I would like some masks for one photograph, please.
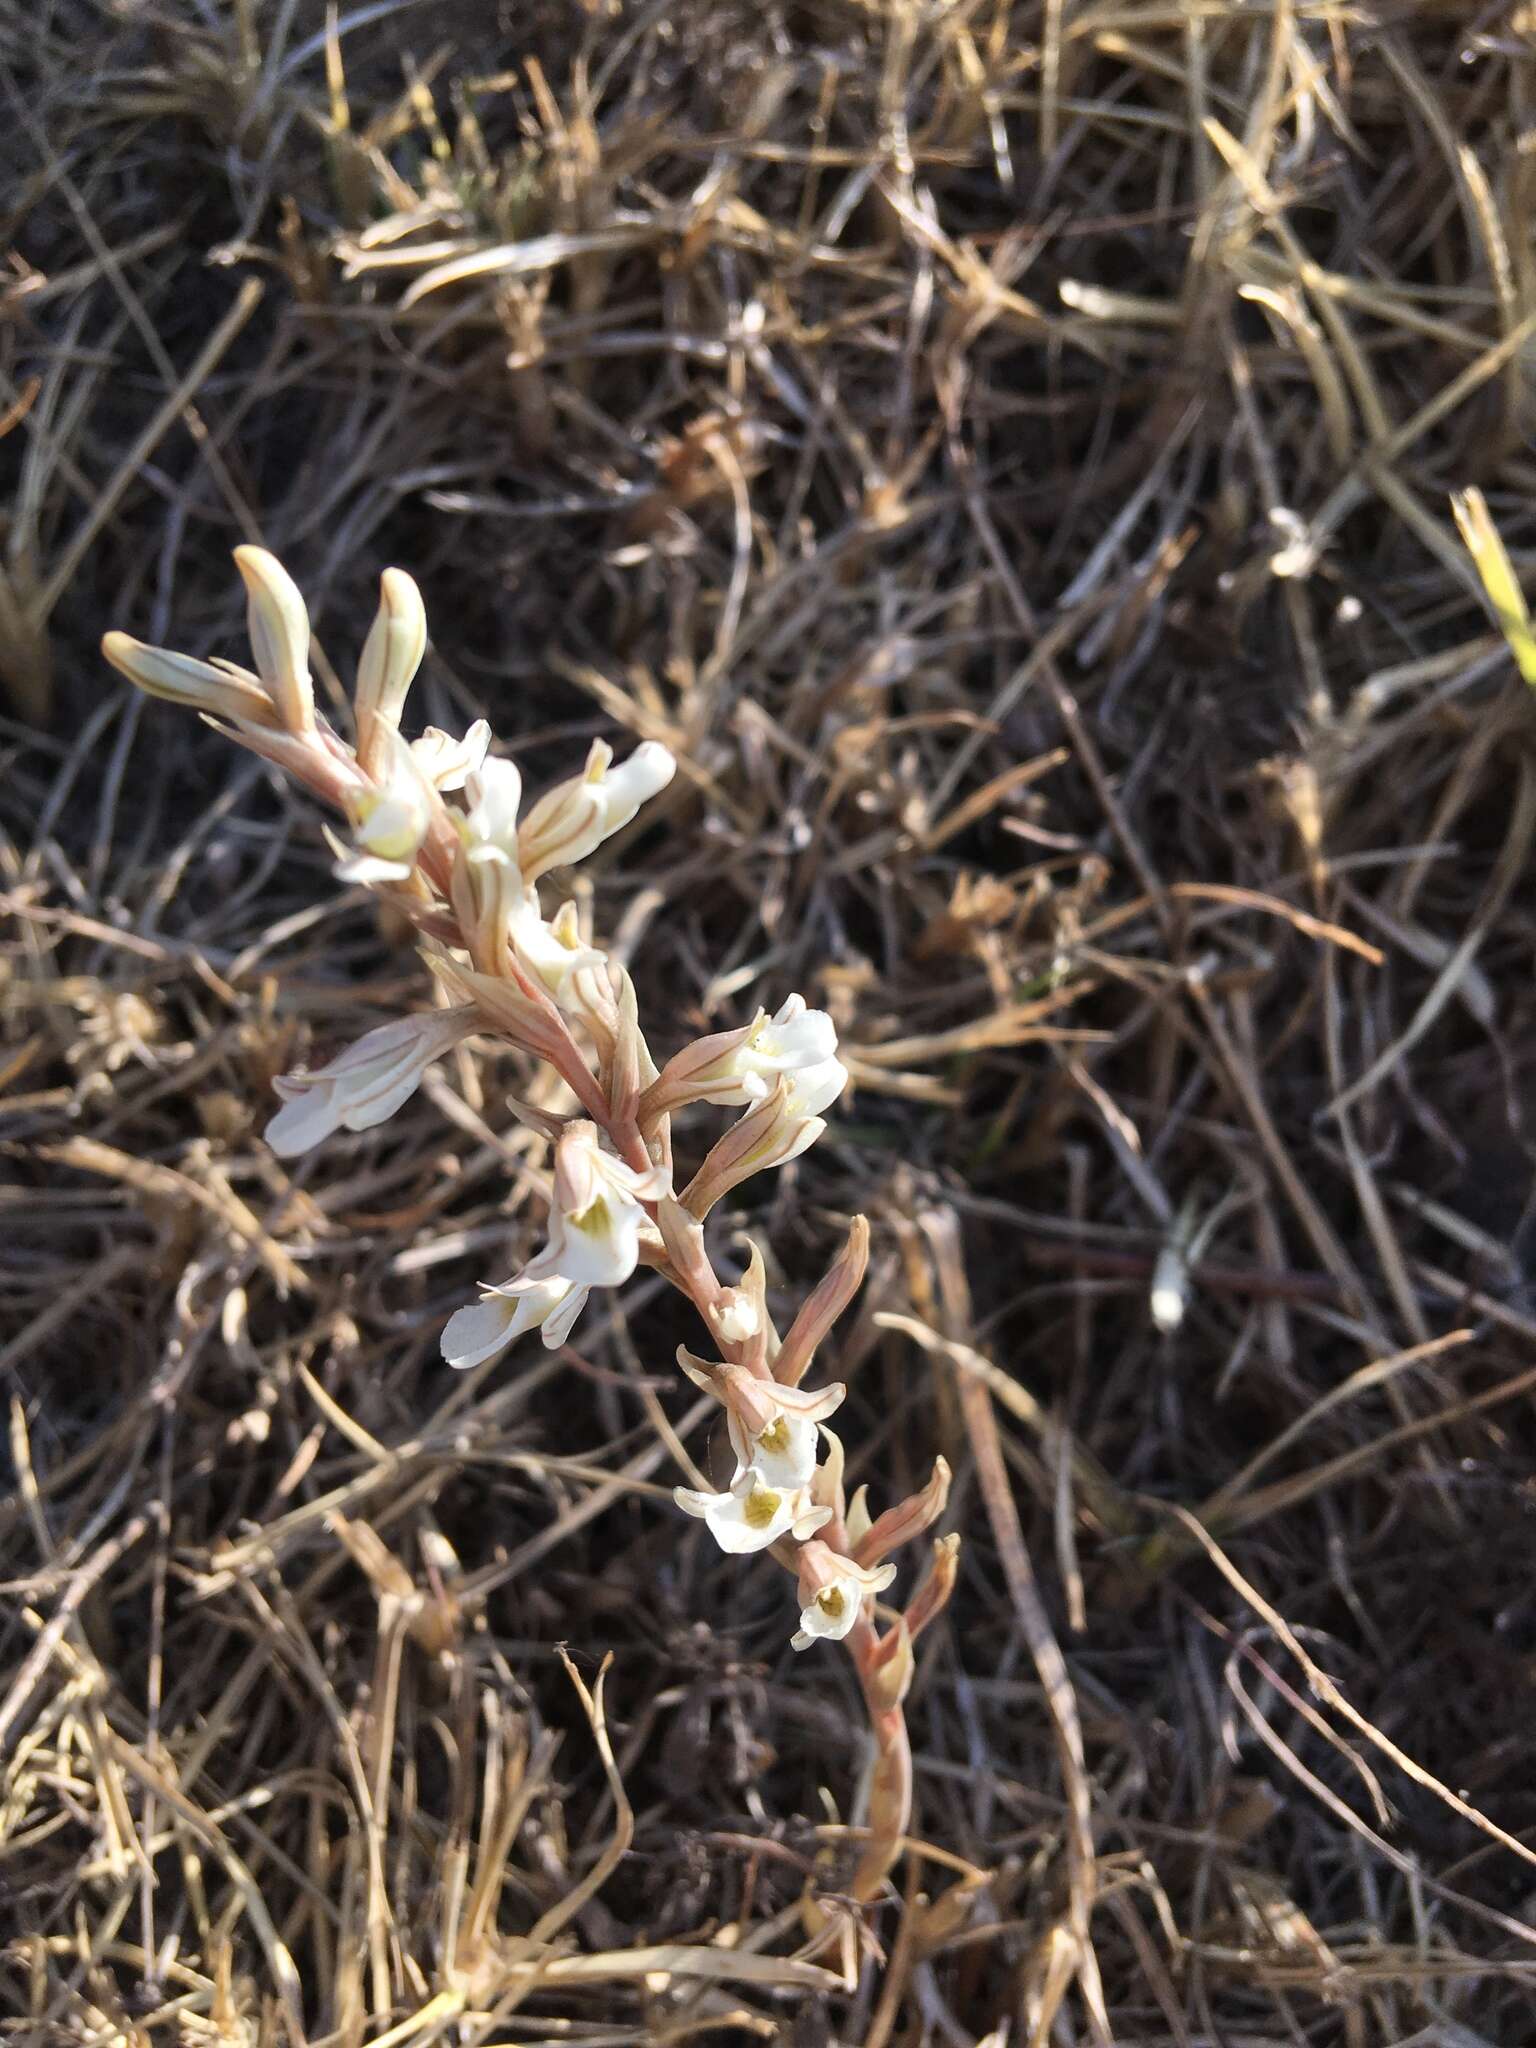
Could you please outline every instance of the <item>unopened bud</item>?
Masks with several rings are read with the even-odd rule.
[[[821,1117],[796,1118],[786,1113],[787,1088],[781,1079],[767,1099],[743,1117],[713,1146],[682,1198],[689,1210],[701,1220],[719,1200],[757,1172],[787,1164],[814,1144],[827,1127]]]
[[[774,1377],[784,1384],[797,1385],[811,1363],[817,1349],[861,1286],[868,1260],[869,1225],[861,1215],[851,1220],[846,1248],[799,1310],[773,1362]]]
[[[861,1564],[873,1564],[918,1535],[938,1519],[947,1501],[951,1475],[947,1462],[941,1457],[936,1459],[930,1479],[921,1491],[908,1497],[876,1519],[857,1546],[856,1555]]]
[[[879,1643],[863,1679],[872,1706],[878,1711],[893,1711],[902,1705],[910,1689],[915,1673],[915,1662],[910,1634],[905,1618],[899,1618]]]
[[[426,615],[420,591],[410,575],[391,567],[381,574],[379,607],[363,646],[359,663],[356,694],[359,761],[368,772],[375,772],[379,730],[399,728],[407,693],[423,659],[427,637]]]
[[[242,546],[234,550],[234,561],[248,592],[248,629],[257,671],[269,691],[283,727],[292,734],[311,731],[314,725],[313,691],[309,670],[310,625],[305,604],[292,578],[272,554],[258,547]]]
[[[118,630],[104,635],[100,649],[108,662],[148,695],[227,720],[238,726],[280,731],[280,721],[270,697],[254,677],[230,665],[218,666],[178,653],[149,646]]]
[[[957,1579],[961,1540],[957,1533],[950,1533],[934,1542],[932,1568],[908,1605],[905,1617],[911,1640],[915,1643],[923,1631],[943,1610],[950,1600]]]

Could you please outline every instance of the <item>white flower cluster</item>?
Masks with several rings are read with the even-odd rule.
[[[351,840],[334,840],[341,878],[377,891],[417,925],[427,957],[455,1003],[380,1027],[316,1070],[283,1075],[268,1141],[288,1157],[339,1131],[378,1126],[410,1097],[429,1066],[471,1033],[487,1033],[545,1059],[570,1088],[578,1109],[561,1116],[525,1111],[555,1141],[547,1239],[519,1270],[449,1318],[442,1353],[453,1367],[477,1367],[532,1330],[551,1348],[565,1344],[593,1289],[622,1286],[644,1260],[694,1301],[722,1356],[712,1364],[682,1352],[680,1362],[726,1409],[736,1471],[723,1491],[677,1488],[676,1499],[731,1554],[793,1543],[801,1610],[795,1645],[848,1637],[883,1742],[911,1673],[911,1642],[954,1583],[952,1538],[906,1613],[881,1637],[874,1629],[875,1600],[895,1574],[885,1555],[932,1523],[942,1508],[948,1477],[941,1460],[929,1485],[871,1523],[860,1494],[844,1500],[842,1444],[824,1424],[845,1396],[841,1383],[807,1391],[799,1385],[819,1343],[861,1284],[868,1243],[863,1219],[782,1340],[772,1328],[758,1253],[736,1285],[716,1277],[701,1226],[715,1204],[753,1174],[790,1162],[815,1142],[847,1079],[831,1018],[794,995],[740,1028],[691,1041],[658,1071],[640,1027],[630,975],[584,933],[573,901],[547,912],[539,894],[548,876],[589,856],[671,783],[677,763],[665,746],[646,740],[618,765],[606,743],[594,741],[581,774],[555,786],[524,811],[521,775],[479,720],[459,740],[435,728],[407,741],[400,716],[427,645],[425,611],[413,580],[390,569],[358,664],[355,746],[317,715],[309,670],[310,624],[300,593],[273,556],[245,547],[235,557],[247,589],[254,672],[223,661],[204,662],[108,634],[106,657],[146,692],[200,709],[246,747],[288,772],[345,816]],[[698,1103],[740,1111],[684,1187],[674,1185],[672,1118]],[[882,1840],[897,1840],[902,1796],[888,1789]]]
[[[522,814],[522,776],[513,761],[491,754],[491,728],[481,719],[459,741],[435,727],[407,742],[399,723],[428,638],[418,587],[399,569],[384,572],[380,606],[358,662],[356,750],[322,725],[315,713],[308,663],[311,628],[301,596],[279,563],[259,548],[241,548],[235,556],[250,595],[250,632],[257,673],[150,649],[119,633],[106,636],[106,655],[144,689],[227,718],[239,739],[296,771],[346,812],[353,842],[335,841],[340,878],[389,892],[428,929],[451,917],[454,940],[434,959],[443,979],[469,1001],[373,1030],[324,1067],[278,1080],[285,1105],[268,1129],[269,1142],[287,1156],[307,1149],[340,1128],[359,1131],[385,1121],[411,1095],[429,1065],[485,1021],[553,1061],[589,1110],[611,1108],[614,1073],[627,1063],[633,1095],[629,1143],[621,1152],[610,1115],[567,1122],[557,1143],[549,1241],[532,1261],[449,1320],[442,1351],[451,1366],[476,1366],[533,1328],[551,1348],[565,1342],[593,1287],[619,1286],[633,1274],[644,1247],[660,1250],[654,1207],[672,1194],[670,1111],[700,1100],[749,1112],[713,1152],[685,1198],[697,1216],[750,1173],[793,1159],[825,1129],[821,1116],[846,1085],[831,1019],[792,995],[775,1016],[707,1041],[704,1068],[680,1054],[689,1083],[658,1075],[638,1026],[627,974],[582,935],[574,902],[546,917],[538,891],[544,876],[588,857],[672,782],[677,763],[667,747],[647,740],[618,766],[604,741],[593,742],[582,775],[556,785]],[[579,1024],[599,1051],[596,1075],[570,1032]],[[640,1089],[650,1092],[638,1122]]]

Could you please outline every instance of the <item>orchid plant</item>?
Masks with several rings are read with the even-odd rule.
[[[830,1017],[791,994],[774,1013],[686,1044],[658,1069],[642,1031],[629,972],[585,934],[573,901],[545,908],[550,877],[593,853],[671,782],[677,764],[666,747],[646,741],[620,763],[596,740],[580,776],[558,783],[524,810],[520,774],[479,720],[460,739],[433,728],[407,742],[400,720],[428,640],[422,597],[409,575],[390,568],[358,663],[352,745],[317,714],[310,678],[310,621],[299,590],[272,554],[241,546],[234,558],[246,588],[254,670],[152,648],[116,631],[103,639],[105,658],[144,692],[196,709],[230,738],[284,771],[341,815],[348,836],[330,835],[341,879],[366,886],[411,922],[446,1000],[369,1032],[325,1066],[276,1081],[283,1104],[265,1134],[278,1155],[297,1155],[341,1130],[380,1125],[412,1095],[429,1066],[473,1033],[543,1059],[566,1085],[575,1107],[559,1115],[515,1105],[554,1148],[547,1239],[517,1273],[490,1281],[446,1322],[441,1351],[450,1367],[479,1367],[536,1330],[547,1348],[566,1344],[594,1289],[621,1287],[642,1263],[660,1273],[695,1304],[716,1357],[680,1349],[680,1369],[723,1407],[735,1471],[717,1491],[678,1486],[676,1504],[730,1554],[766,1552],[795,1575],[799,1613],[793,1648],[839,1639],[850,1652],[871,1722],[871,1769],[862,1803],[865,1843],[849,1889],[862,1902],[876,1896],[899,1853],[911,1812],[911,1762],[903,1716],[917,1638],[950,1596],[959,1539],[939,1539],[928,1575],[902,1614],[879,1605],[897,1575],[891,1555],[938,1520],[950,1477],[941,1459],[922,1491],[873,1517],[863,1488],[846,1498],[843,1445],[827,1423],[845,1398],[844,1384],[802,1385],[820,1347],[861,1284],[867,1260],[868,1225],[856,1217],[842,1252],[780,1337],[768,1311],[763,1258],[756,1245],[736,1280],[718,1275],[705,1236],[711,1210],[752,1176],[792,1161],[816,1142],[847,1079]],[[680,1187],[674,1169],[673,1118],[708,1106],[740,1112]]]

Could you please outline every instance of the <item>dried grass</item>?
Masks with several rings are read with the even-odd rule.
[[[3,2],[8,277],[0,303],[0,667],[14,710],[3,731],[0,1325],[14,1483],[0,1510],[0,2014],[16,2041],[677,2042],[701,2034],[818,2041],[1451,2044],[1524,2040],[1533,1989],[1531,1231],[1533,706],[1483,602],[1449,494],[1477,489],[1526,582],[1533,553],[1530,23],[1502,8],[831,1],[435,8]],[[114,686],[93,651],[104,625],[210,650],[237,637],[226,552],[244,538],[280,551],[340,646],[388,559],[419,575],[438,634],[423,695],[443,722],[484,709],[537,780],[617,723],[684,758],[661,820],[600,873],[598,917],[691,1030],[798,986],[836,1011],[858,1090],[828,1140],[753,1218],[791,1300],[859,1205],[876,1221],[874,1277],[842,1358],[878,1484],[904,1488],[941,1449],[969,1546],[952,1614],[925,1649],[914,1706],[921,1841],[867,1929],[840,1913],[858,1720],[834,1667],[789,1656],[782,1607],[678,1526],[664,1488],[712,1449],[659,1362],[685,1332],[638,1286],[569,1355],[449,1378],[435,1359],[441,1318],[538,1225],[539,1150],[504,1106],[520,1077],[466,1051],[407,1113],[289,1175],[258,1138],[270,1078],[420,993],[410,952],[332,886],[315,819],[205,733]],[[832,1909],[809,1942],[797,1901],[809,1879]]]

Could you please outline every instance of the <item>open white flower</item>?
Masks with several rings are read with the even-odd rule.
[[[839,1097],[848,1081],[847,1069],[834,1057],[794,1071],[785,1076],[787,1087],[786,1116],[792,1120],[814,1120]]]
[[[488,962],[498,974],[509,970],[510,927],[514,916],[538,918],[538,902],[526,885],[517,861],[517,817],[522,788],[521,774],[512,760],[486,757],[467,772],[464,784],[465,808],[448,812],[462,843],[453,871],[452,896],[461,926],[477,957]]]
[[[266,1128],[266,1140],[281,1157],[298,1155],[342,1127],[359,1132],[383,1122],[413,1094],[427,1067],[475,1027],[474,1011],[464,1007],[412,1016],[370,1031],[321,1069],[277,1077],[273,1085],[285,1104]]]
[[[440,791],[453,791],[464,786],[469,776],[483,767],[492,735],[488,722],[481,718],[471,725],[459,740],[441,729],[429,726],[410,746],[412,758],[422,776]]]
[[[837,1037],[831,1017],[823,1011],[809,1009],[801,995],[791,994],[773,1017],[760,1016],[750,1035],[722,1061],[721,1084],[702,1099],[721,1106],[748,1106],[767,1097],[776,1078],[783,1075],[792,1087],[795,1115],[806,1117],[817,1115],[836,1098],[846,1080],[846,1072],[836,1059]]]
[[[896,1566],[887,1564],[870,1570],[833,1551],[827,1543],[815,1539],[805,1544],[799,1558],[800,1628],[792,1638],[792,1647],[799,1652],[818,1639],[839,1640],[849,1635],[868,1599],[885,1590],[896,1577]]]
[[[514,762],[502,757],[482,758],[465,780],[467,805],[458,822],[470,861],[517,865],[517,821],[522,791],[522,777]]]
[[[518,862],[530,884],[551,867],[576,863],[634,818],[642,804],[668,784],[676,772],[676,760],[667,748],[655,742],[643,742],[618,768],[612,767],[612,751],[603,741],[594,741],[582,776],[557,785],[534,805],[518,834]]]
[[[567,1340],[591,1290],[560,1279],[533,1281],[521,1277],[500,1285],[483,1287],[480,1300],[457,1311],[447,1322],[441,1337],[441,1356],[455,1369],[466,1369],[488,1360],[530,1330],[539,1329],[546,1348],[557,1348]]]
[[[643,1203],[669,1192],[670,1176],[665,1167],[636,1170],[603,1146],[595,1123],[580,1121],[568,1125],[557,1142],[548,1244],[525,1268],[525,1279],[562,1279],[577,1286],[617,1286],[630,1278],[638,1262],[641,1231],[651,1222]]]
[[[809,1482],[816,1468],[821,1422],[842,1404],[846,1387],[839,1381],[814,1390],[787,1388],[727,1366],[720,1374],[726,1386],[728,1432],[739,1472],[755,1467],[771,1486],[793,1488]]]
[[[760,1470],[750,1468],[739,1473],[729,1489],[721,1493],[677,1487],[673,1498],[686,1513],[704,1520],[715,1540],[726,1553],[743,1554],[765,1549],[788,1532],[804,1540],[831,1519],[831,1509],[815,1506],[806,1487],[781,1488],[771,1485]]]
[[[536,893],[531,889],[510,908],[509,925],[512,948],[522,963],[559,1004],[567,998],[573,978],[585,971],[605,971],[608,959],[602,951],[587,944],[581,936],[575,903],[568,902],[547,922],[540,915]]]
[[[413,871],[415,858],[432,824],[434,791],[418,766],[409,747],[393,729],[385,727],[379,733],[379,765],[374,785],[349,795],[346,803],[357,850],[339,862],[335,871],[340,879],[362,883],[408,879]]]

